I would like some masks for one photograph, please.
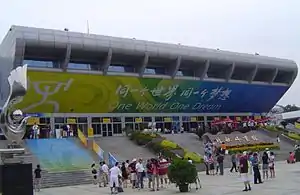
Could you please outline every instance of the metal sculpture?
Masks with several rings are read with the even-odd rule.
[[[9,95],[7,100],[2,108],[2,111],[0,115],[0,127],[7,140],[11,141],[13,143],[19,144],[23,138],[26,132],[26,124],[29,117],[24,117],[22,111],[14,108],[14,105],[22,101],[27,91],[27,65],[23,65],[25,66],[20,66],[10,72],[8,79],[9,87],[10,85],[10,90]]]

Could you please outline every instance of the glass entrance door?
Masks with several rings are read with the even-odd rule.
[[[112,124],[110,123],[108,124],[102,124],[102,136],[104,137],[109,136],[113,136],[113,131]]]

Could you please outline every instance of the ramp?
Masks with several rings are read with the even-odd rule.
[[[107,153],[109,152],[113,154],[115,156],[117,160],[121,162],[121,161],[130,160],[134,158],[141,158],[146,159],[156,156],[146,148],[139,146],[135,144],[128,138],[124,136],[121,137],[109,137],[95,138],[96,143]]]
[[[46,139],[26,140],[25,145],[30,150],[33,155],[37,157],[41,165],[42,169],[52,172],[70,171],[77,170],[83,170],[88,169],[93,161],[93,159],[88,150],[77,145],[76,138],[64,138],[62,139]]]
[[[182,134],[160,134],[167,139],[176,143],[183,148],[189,150],[190,152],[194,152],[204,156],[204,144],[199,138],[196,134],[192,133],[184,133]],[[224,166],[226,167],[230,167],[231,165],[230,157],[229,156],[225,156],[224,162]]]
[[[281,135],[280,144],[280,150],[277,150],[273,152],[276,154],[276,160],[286,160],[288,158],[289,152],[295,151],[294,150],[294,145],[289,142],[287,142]],[[259,136],[264,137],[266,138],[264,139],[270,139],[276,142],[276,138],[278,134],[279,133],[269,132],[266,130],[260,129],[262,130],[257,130],[256,132]]]

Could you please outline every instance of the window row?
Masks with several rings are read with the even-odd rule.
[[[268,69],[260,68],[256,71],[255,67],[236,66],[230,75],[231,65],[210,65],[205,75],[206,78],[226,79],[229,77],[233,80],[239,80],[250,81],[250,80],[262,82],[267,82],[284,83],[289,84],[293,78],[294,74],[294,71],[289,71],[272,69]],[[133,73],[139,73],[141,67],[132,65],[112,64],[108,67],[108,72]],[[173,70],[170,66],[155,66],[149,65],[144,69],[144,74],[155,75],[168,75],[172,74]],[[61,68],[61,64],[50,61],[24,60],[23,64],[27,64],[31,67],[52,68]],[[68,63],[67,69],[80,70],[86,70],[99,71],[101,70],[100,66],[96,64],[76,63]],[[194,67],[187,68],[181,68],[176,72],[176,76],[200,77],[202,74],[200,68]]]

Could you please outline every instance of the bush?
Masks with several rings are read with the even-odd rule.
[[[298,133],[290,132],[286,135],[290,138],[296,140],[300,140],[300,135]]]
[[[180,147],[175,143],[171,141],[167,140],[163,140],[160,144],[163,148],[174,149],[176,149]]]
[[[185,192],[189,189],[187,188],[186,187],[191,183],[195,183],[197,178],[197,171],[195,165],[192,164],[185,160],[180,160],[180,159],[172,162],[168,169],[168,177],[172,183],[175,183],[179,188],[181,192]]]
[[[203,158],[196,153],[192,152],[187,152],[189,151],[185,152],[184,159],[188,159],[189,158],[195,163],[202,163],[204,162]]]

